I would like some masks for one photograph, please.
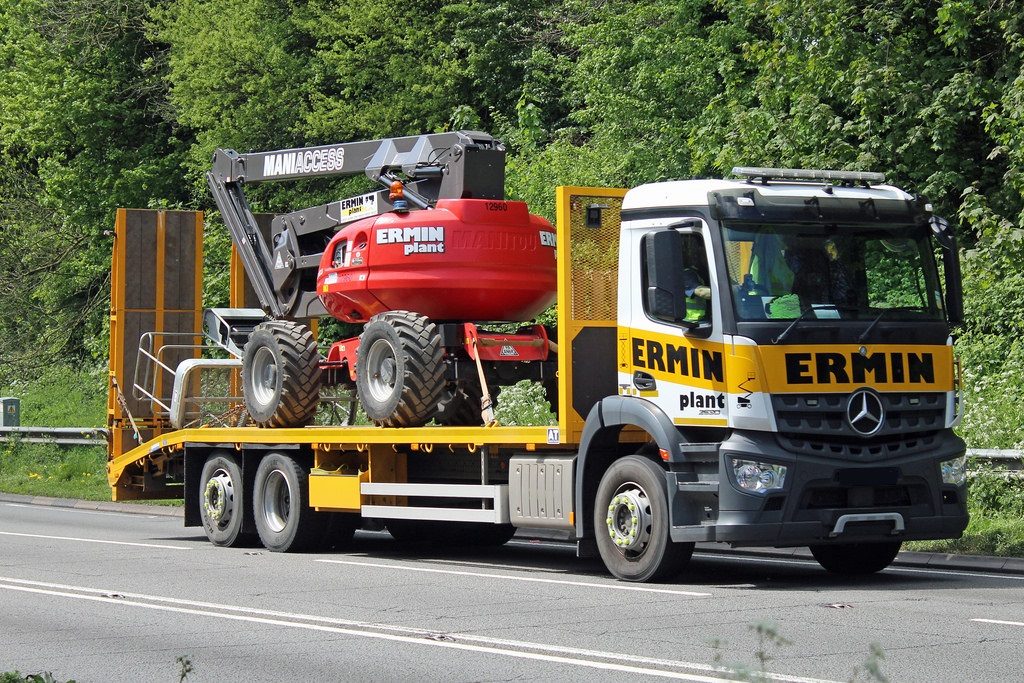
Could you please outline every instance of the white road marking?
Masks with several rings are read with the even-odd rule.
[[[190,547],[134,542],[128,542],[86,538],[55,536],[49,535],[6,532],[0,531],[0,535],[30,538],[57,540],[118,545],[179,550],[192,550]]]
[[[564,550],[575,550],[575,546],[569,541],[561,543],[548,541],[511,540],[505,545],[528,547],[543,547],[556,548]]]
[[[1019,622],[976,618],[970,620],[973,622],[1013,626],[1024,627],[1024,622]]]
[[[76,508],[61,507],[41,505],[36,505],[13,503],[5,503],[4,505],[8,507],[27,508],[46,511],[111,516],[122,516],[129,513],[111,511],[87,510]],[[130,513],[133,517],[143,519],[156,519],[162,517],[158,515],[146,515],[134,513]]]
[[[284,612],[134,593],[0,577],[0,589],[32,593],[165,611],[321,631],[416,644],[457,649],[594,668],[709,683],[723,683],[736,680],[732,669],[705,664],[575,648],[454,633],[442,633],[432,630],[331,618],[305,614]],[[796,683],[829,683],[824,680],[780,674],[765,674],[765,679]],[[699,671],[710,675],[694,674],[650,668],[656,666]],[[612,660],[611,662],[593,661],[584,658]],[[725,678],[715,677],[715,674],[729,676]],[[379,632],[355,629],[375,629]]]
[[[462,567],[503,569],[509,571],[524,571],[537,573],[560,574],[568,574],[574,570],[570,569],[563,569],[539,566],[535,565],[520,565],[467,560],[463,561],[442,557],[417,556],[417,560],[431,562],[436,562],[442,564]]]
[[[991,578],[1024,581],[1024,576],[988,573],[965,570],[945,570],[922,568],[915,568],[891,566],[882,571],[889,572],[916,573],[955,576],[968,576],[982,578]],[[812,559],[784,559],[764,557],[738,556],[731,556],[721,553],[700,553],[700,558],[710,558],[723,559],[731,561],[773,564],[786,564],[818,567],[818,563]]]
[[[316,559],[317,562],[389,569],[395,570],[477,577],[517,581],[556,584],[604,589],[679,595],[694,597],[711,597],[712,593],[687,591],[683,590],[624,584],[610,583],[585,582],[534,577],[525,577],[502,574],[464,571],[419,567],[404,565],[362,562],[328,559]]]

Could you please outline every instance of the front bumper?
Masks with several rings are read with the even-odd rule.
[[[966,486],[943,484],[938,463],[964,454],[964,442],[951,432],[942,434],[927,452],[895,459],[859,463],[793,453],[783,449],[770,433],[736,432],[720,447],[717,516],[705,512],[704,519],[693,519],[691,493],[670,474],[670,491],[674,489],[672,540],[677,541],[717,541],[739,546],[793,547],[820,544],[958,538],[967,526]],[[731,457],[782,464],[789,468],[784,488],[761,496],[739,490],[732,478]]]

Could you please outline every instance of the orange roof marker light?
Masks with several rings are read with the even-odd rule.
[[[389,200],[392,204],[394,212],[408,212],[408,204],[404,196],[404,184],[401,180],[396,180],[391,183],[390,187]]]

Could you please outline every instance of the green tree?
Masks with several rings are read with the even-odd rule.
[[[4,267],[0,277],[14,297],[16,315],[3,323],[22,332],[3,336],[0,351],[6,361],[34,358],[36,363],[104,354],[105,299],[109,290],[110,241],[103,233],[111,228],[116,207],[159,205],[181,201],[181,145],[166,102],[161,50],[145,37],[144,24],[150,8],[146,0],[26,0],[0,6],[0,181],[6,199],[1,212]]]

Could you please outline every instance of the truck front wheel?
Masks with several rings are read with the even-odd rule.
[[[813,556],[824,569],[835,574],[851,576],[872,574],[881,571],[890,565],[897,555],[901,547],[901,541],[892,542],[843,544],[839,545],[811,545],[809,548]]]
[[[663,580],[676,574],[685,566],[693,552],[694,543],[672,543],[670,536],[670,517],[664,470],[651,460],[634,454],[615,461],[604,474],[599,485],[595,502],[594,527],[598,549],[604,563],[612,574],[622,580],[639,582]]]

